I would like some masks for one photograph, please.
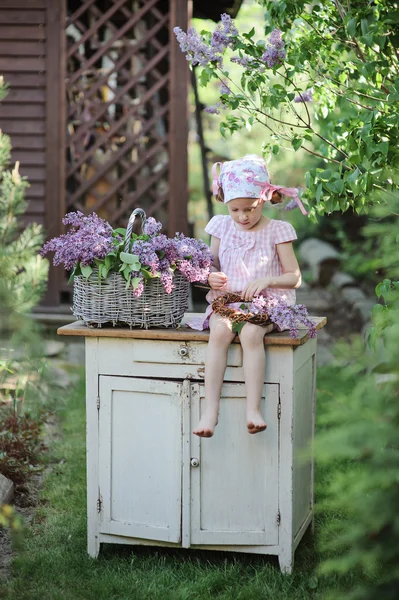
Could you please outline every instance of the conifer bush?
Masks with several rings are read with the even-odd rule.
[[[37,391],[40,395],[40,382],[41,366],[40,341],[35,323],[27,314],[36,306],[44,292],[47,280],[48,263],[38,255],[43,242],[43,234],[41,226],[35,223],[24,226],[21,218],[25,212],[27,205],[24,198],[24,193],[29,184],[25,178],[20,176],[18,162],[10,167],[11,149],[10,137],[0,130],[0,473],[17,481],[23,479],[32,469],[42,448],[39,440],[42,418],[34,419],[22,414],[17,414],[17,400],[25,397],[27,385],[34,380]],[[4,99],[8,87],[0,76],[0,101]]]

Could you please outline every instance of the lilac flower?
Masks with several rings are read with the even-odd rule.
[[[149,217],[146,221],[144,227],[143,232],[148,235],[154,235],[161,231],[162,227],[162,224],[154,219],[153,217]]]
[[[282,31],[277,28],[273,30],[269,37],[269,43],[277,49],[283,49],[284,47],[284,42],[282,39]]]
[[[174,288],[173,279],[173,272],[170,270],[166,271],[161,272],[161,281],[167,293],[170,294]]]
[[[295,199],[292,199],[286,204],[284,208],[286,211],[290,211],[293,210],[298,207],[298,205]]]
[[[213,33],[209,44],[198,34],[194,28],[188,28],[187,33],[177,26],[173,29],[181,49],[186,55],[186,59],[194,65],[206,66],[211,62],[216,62],[220,68],[222,65],[222,55],[227,47],[234,47],[235,42],[234,38],[238,35],[238,31],[229,15],[223,13],[221,16],[222,24],[218,25]]]
[[[173,29],[182,52],[186,53],[186,59],[191,62],[193,66],[198,65],[205,66],[214,61],[221,65],[222,59],[218,53],[220,51],[208,45],[196,31],[194,28],[189,27],[186,34],[180,27],[176,27]]]
[[[246,57],[234,56],[230,59],[231,61],[231,62],[239,64],[244,67],[247,67],[248,65],[248,60]]]
[[[68,213],[62,221],[64,225],[71,225],[71,230],[67,233],[62,235],[47,242],[43,247],[40,253],[43,257],[48,252],[55,252],[53,263],[56,266],[61,264],[68,270],[72,270],[79,262],[82,266],[93,265],[96,259],[103,259],[113,248],[112,228],[109,224],[94,213],[85,217],[80,211],[76,212]]]
[[[269,46],[266,51],[262,54],[261,60],[266,63],[269,68],[274,68],[274,67],[282,64],[286,56],[286,53],[284,49],[277,49],[273,46]]]
[[[138,298],[139,297],[141,296],[144,290],[144,282],[143,277],[138,274],[134,275],[136,276],[140,276],[140,280],[138,284],[134,290],[132,292],[134,296]]]
[[[221,15],[221,19],[223,27],[225,34],[229,35],[234,37],[238,35],[238,30],[234,25],[234,23],[232,19],[228,14],[224,13],[222,14]]]
[[[294,98],[294,102],[298,103],[303,102],[312,102],[313,98],[313,94],[312,89],[310,89],[300,93],[300,95],[299,95]]]
[[[176,262],[177,269],[191,282],[196,281],[206,282],[209,275],[210,266],[212,259],[212,255],[208,246],[201,240],[198,241],[192,238],[188,238],[181,234],[176,234],[174,239],[175,245],[179,253],[179,258]]]
[[[211,45],[215,50],[216,52],[223,53],[227,47],[234,47],[234,37],[238,35],[238,31],[233,22],[230,16],[225,13],[221,15],[222,25],[218,25],[212,35],[211,40]]]
[[[314,324],[309,318],[307,310],[304,305],[288,305],[285,300],[269,295],[264,296],[258,296],[254,298],[248,308],[248,312],[255,314],[267,313],[271,321],[277,325],[280,330],[289,328],[291,337],[296,337],[298,332],[298,321],[307,327],[311,338],[316,337],[316,329]]]
[[[231,93],[231,91],[229,87],[223,82],[222,81],[220,89],[220,93],[221,95],[223,94],[230,95]]]
[[[282,39],[282,33],[279,29],[275,29],[271,34],[268,41],[268,46],[266,50],[262,55],[261,60],[266,63],[269,68],[273,68],[282,64],[286,56],[286,52],[284,48],[284,42]]]
[[[138,255],[141,266],[139,271],[123,273],[126,279],[131,278],[139,280],[133,291],[134,297],[139,297],[143,294],[145,284],[144,275],[148,274],[153,277],[159,277],[167,293],[171,293],[174,287],[174,272],[177,268],[190,282],[197,281],[207,281],[212,257],[209,247],[204,242],[178,234],[172,239],[160,233],[161,223],[150,217],[146,222],[144,229],[145,235],[135,237],[129,253]],[[113,231],[111,226],[94,213],[86,217],[81,212],[67,214],[63,220],[64,224],[71,226],[71,231],[46,243],[41,252],[42,256],[49,251],[55,251],[54,265],[63,264],[66,269],[72,269],[79,264],[83,266],[87,265],[94,266],[96,259],[103,259],[112,251],[113,272],[118,271],[122,261],[118,261],[118,253],[122,251],[124,247],[123,240]]]
[[[220,103],[218,103],[212,106],[209,106],[204,109],[204,113],[205,112],[209,114],[220,114],[220,109],[219,111]]]

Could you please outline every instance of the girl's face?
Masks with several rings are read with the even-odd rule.
[[[239,230],[251,230],[256,226],[262,217],[263,201],[259,199],[247,198],[238,198],[228,202],[227,204],[230,215],[233,220],[237,225]]]

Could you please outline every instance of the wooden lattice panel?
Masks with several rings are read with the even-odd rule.
[[[70,0],[66,27],[67,45],[67,128],[66,209],[97,213],[115,225],[124,225],[133,207],[142,206],[150,216],[154,214],[166,224],[169,192],[169,154],[168,149],[169,111],[169,20],[168,3],[156,0]]]

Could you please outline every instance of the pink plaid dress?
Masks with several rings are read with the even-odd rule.
[[[219,258],[221,272],[225,273],[228,279],[222,290],[210,290],[205,298],[210,304],[203,316],[198,318],[192,317],[187,323],[192,329],[201,330],[209,328],[209,319],[212,313],[212,303],[214,299],[226,292],[241,292],[247,283],[251,280],[269,276],[273,277],[282,275],[283,271],[277,252],[276,245],[281,243],[294,241],[297,237],[295,231],[291,224],[278,220],[271,220],[263,229],[255,231],[239,231],[230,216],[216,215],[211,220],[204,230],[211,235],[220,239]],[[295,290],[289,289],[268,288],[267,293],[276,297],[282,298],[290,305],[295,304]]]

